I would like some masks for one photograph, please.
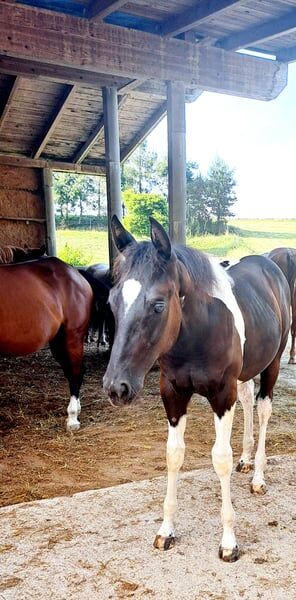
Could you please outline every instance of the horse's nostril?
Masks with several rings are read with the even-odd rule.
[[[121,398],[125,398],[128,397],[129,393],[129,387],[127,383],[126,382],[122,382],[120,385],[120,396]]]

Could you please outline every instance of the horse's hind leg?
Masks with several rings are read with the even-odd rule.
[[[247,473],[252,469],[252,455],[254,446],[253,427],[253,418],[254,396],[254,380],[250,380],[246,382],[238,382],[238,397],[243,407],[244,417],[243,451],[240,459],[236,467],[236,471]]]
[[[266,434],[268,422],[272,412],[272,406],[273,388],[276,382],[278,376],[280,365],[280,355],[278,355],[267,368],[261,373],[260,380],[260,388],[257,397],[257,410],[259,421],[259,432],[258,445],[255,457],[255,470],[251,486],[252,493],[260,494],[261,495],[266,493],[266,486],[264,476],[264,470],[267,463],[265,450]]]
[[[79,393],[83,377],[83,353],[84,333],[82,336],[81,332],[74,331],[68,332],[62,327],[54,339],[50,342],[50,346],[53,356],[61,366],[69,383],[70,393],[70,401],[67,410],[68,416],[66,424],[68,432],[80,429],[80,423],[78,419],[81,409]]]

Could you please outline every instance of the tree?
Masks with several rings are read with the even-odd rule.
[[[101,217],[102,207],[102,201],[105,196],[102,191],[102,187],[105,192],[105,186],[101,181],[102,178],[80,174],[66,173],[54,173],[54,192],[55,198],[61,217],[68,226],[69,214],[79,214],[80,219],[87,209],[96,210],[98,216]]]
[[[230,211],[230,207],[236,202],[237,198],[235,194],[234,188],[236,184],[234,177],[234,171],[228,167],[225,161],[218,156],[213,162],[209,169],[206,187],[207,204],[212,214],[216,220],[216,229],[215,233],[219,234],[224,233],[227,221],[226,220],[234,214]]]
[[[157,153],[149,150],[148,148],[147,141],[145,141],[139,145],[132,155],[130,159],[125,162],[122,168],[122,190],[131,189],[138,193],[150,193],[156,183],[157,179],[156,167],[157,163]]]
[[[211,220],[211,216],[207,198],[207,183],[200,173],[196,172],[189,180],[187,184],[186,221],[187,229],[188,234],[192,236],[200,234],[203,235],[209,231]]]
[[[142,236],[149,236],[150,232],[149,216],[152,216],[160,222],[163,226],[168,227],[168,207],[166,198],[162,195],[153,193],[147,194],[144,193],[140,194],[134,193],[133,190],[127,190],[123,192],[123,198],[124,204],[127,210],[127,216],[125,216],[124,221],[125,226],[134,234]]]

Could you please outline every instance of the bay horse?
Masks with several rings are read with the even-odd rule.
[[[79,429],[78,415],[80,411],[79,393],[83,376],[83,354],[84,338],[88,328],[92,302],[92,292],[89,285],[76,269],[56,258],[45,257],[38,260],[16,264],[0,266],[0,354],[6,356],[25,356],[44,348],[48,342],[53,356],[61,366],[68,381],[70,389],[70,400],[67,410],[67,429],[71,431]]]
[[[289,364],[296,364],[296,349],[295,345],[296,335],[296,249],[281,247],[273,250],[268,253],[267,256],[278,265],[284,274],[288,282],[290,288],[291,298],[292,321],[291,322],[291,336],[292,340],[290,352]]]
[[[237,396],[242,400],[246,422],[239,471],[249,471],[254,441],[252,427],[253,405],[253,377],[260,373],[260,388],[258,394],[259,438],[251,489],[255,493],[265,493],[264,469],[266,464],[265,446],[266,430],[271,412],[273,389],[278,375],[281,355],[285,347],[289,330],[290,293],[286,279],[276,264],[262,256],[246,257],[226,272],[218,263],[201,252],[184,246],[173,247],[164,229],[155,219],[151,218],[151,242],[138,243],[114,215],[111,224],[114,241],[120,253],[114,264],[115,283],[110,293],[109,301],[115,318],[115,337],[109,363],[102,383],[113,405],[129,404],[143,386],[145,376],[158,358],[160,366],[160,390],[168,420],[167,460],[168,472],[167,494],[164,503],[164,519],[154,541],[155,548],[168,550],[175,543],[174,520],[177,504],[176,493],[177,475],[183,463],[185,448],[184,439],[187,406],[194,391],[207,398],[214,412],[216,440],[212,450],[213,465],[221,483],[223,533],[219,553],[220,558],[229,562],[237,560],[239,553],[234,531],[234,512],[231,501],[230,480],[233,462],[230,440],[232,424]]]

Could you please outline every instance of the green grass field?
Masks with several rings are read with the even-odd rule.
[[[250,254],[259,254],[281,246],[287,246],[296,247],[296,219],[285,220],[265,219],[267,220],[232,219],[229,223],[231,233],[221,236],[208,235],[201,237],[188,238],[187,243],[188,245],[222,258],[238,258]],[[100,231],[57,230],[57,236],[58,256],[67,262],[78,265],[93,264],[97,262],[108,263],[108,251],[107,232]]]

